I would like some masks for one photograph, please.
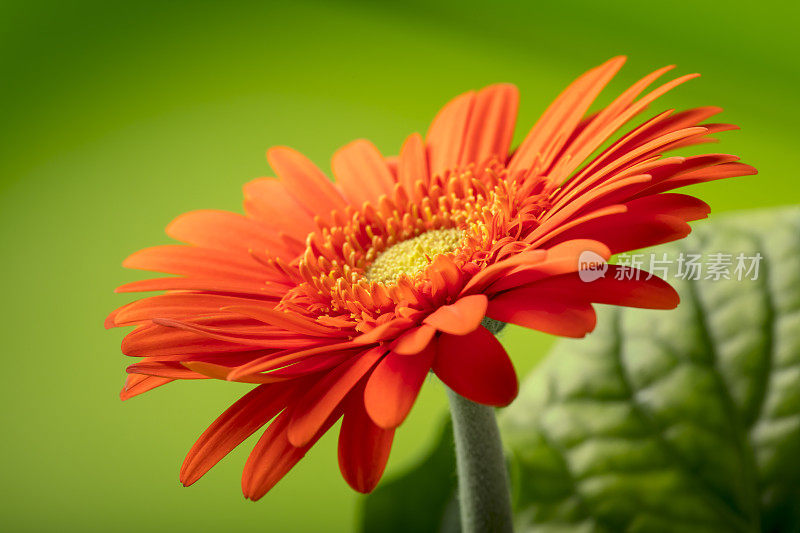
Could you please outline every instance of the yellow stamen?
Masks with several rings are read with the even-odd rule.
[[[380,254],[365,272],[365,276],[368,281],[390,284],[395,282],[403,274],[413,276],[425,269],[433,258],[439,255],[451,253],[457,251],[463,238],[463,230],[451,229],[430,230],[417,236],[400,242],[391,246]]]

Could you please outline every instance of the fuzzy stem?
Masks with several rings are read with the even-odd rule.
[[[447,388],[453,425],[456,451],[458,480],[458,491],[462,533],[509,533],[513,531],[509,484],[502,444],[495,416],[494,408],[473,402]]]

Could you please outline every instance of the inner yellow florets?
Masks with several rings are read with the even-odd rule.
[[[364,275],[368,281],[389,284],[396,282],[399,277],[404,274],[413,276],[424,270],[437,255],[452,253],[458,250],[464,235],[462,230],[452,228],[431,230],[417,236],[400,242],[391,246],[381,253],[367,269]]]

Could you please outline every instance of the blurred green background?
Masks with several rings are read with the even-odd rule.
[[[123,331],[104,332],[101,320],[130,297],[112,294],[114,286],[146,275],[121,269],[122,258],[139,248],[168,242],[162,227],[181,212],[199,208],[240,209],[242,183],[270,172],[262,155],[269,145],[291,144],[325,167],[333,150],[357,136],[371,139],[387,154],[396,152],[407,133],[424,130],[438,108],[457,93],[498,81],[515,82],[522,92],[518,139],[571,78],[614,55],[627,54],[631,59],[602,101],[656,67],[677,62],[679,74],[698,71],[705,75],[659,101],[657,109],[715,104],[727,109],[721,119],[739,124],[744,131],[726,134],[718,150],[738,154],[761,170],[761,175],[694,188],[718,211],[797,202],[798,76],[797,4],[788,2],[582,3],[441,2],[379,3],[151,2],[7,1],[0,2],[0,231],[3,283],[2,489],[0,528],[6,531],[203,531],[208,530],[299,531],[350,531],[356,526],[359,498],[340,478],[335,455],[336,432],[330,432],[262,502],[246,502],[240,494],[239,477],[251,441],[188,490],[177,483],[178,467],[195,438],[247,386],[216,382],[176,383],[121,404],[117,396],[129,360],[118,351]],[[433,442],[433,428],[447,411],[443,388],[431,382],[397,436],[387,476],[408,466]],[[551,343],[550,337],[513,329],[504,338],[521,375],[527,372]]]

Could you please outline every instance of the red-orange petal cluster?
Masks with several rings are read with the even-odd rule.
[[[694,76],[683,76],[644,92],[670,68],[661,69],[637,82],[600,111],[586,116],[591,104],[625,60],[617,57],[581,76],[558,97],[515,150],[510,150],[518,104],[517,88],[504,83],[456,97],[438,113],[425,137],[411,134],[396,157],[385,157],[367,140],[354,141],[333,155],[334,182],[305,157],[288,147],[271,148],[266,156],[279,178],[257,179],[244,186],[246,216],[222,211],[194,211],[178,217],[166,231],[183,244],[143,249],[125,260],[124,266],[178,275],[126,284],[118,291],[167,291],[121,307],[108,318],[107,326],[136,326],[123,340],[122,352],[141,359],[129,367],[123,400],[177,379],[220,379],[257,384],[204,432],[190,451],[181,470],[181,481],[189,486],[250,435],[267,425],[247,461],[241,483],[246,498],[260,499],[340,417],[339,463],[344,477],[353,488],[364,493],[374,489],[384,471],[395,430],[407,416],[429,371],[433,371],[446,385],[469,400],[500,407],[514,400],[518,386],[514,368],[501,344],[480,323],[486,317],[558,335],[580,338],[595,327],[594,303],[668,309],[677,305],[677,293],[659,278],[617,279],[614,274],[588,284],[577,275],[579,254],[589,250],[602,257],[682,238],[691,231],[687,222],[707,216],[709,206],[693,197],[668,191],[690,184],[756,173],[732,155],[664,156],[667,151],[711,141],[710,135],[734,127],[704,122],[721,110],[711,107],[655,114],[614,141],[597,156],[591,156],[659,96]],[[372,273],[378,258],[398,244],[426,235],[458,237],[454,249],[428,256],[420,269],[382,277]]]

